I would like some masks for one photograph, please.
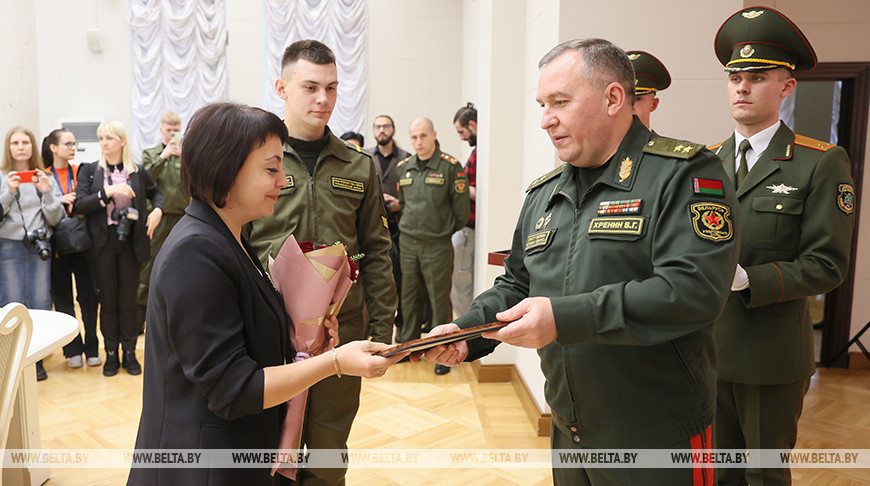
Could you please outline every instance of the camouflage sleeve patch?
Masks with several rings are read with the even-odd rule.
[[[691,218],[693,230],[700,238],[716,242],[730,241],[733,236],[733,226],[731,220],[731,209],[726,205],[720,203],[710,202],[699,202],[688,205],[689,213]]]
[[[691,142],[673,139],[657,136],[653,136],[644,148],[642,152],[668,157],[682,159],[691,159],[705,147],[704,145]]]
[[[526,191],[527,193],[539,186],[561,174],[567,164],[563,164],[546,174],[536,179],[527,187]]]

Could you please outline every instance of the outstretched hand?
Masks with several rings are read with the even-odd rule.
[[[419,362],[421,357],[427,361],[437,363],[446,366],[456,366],[463,362],[468,355],[468,347],[464,340],[459,342],[436,346],[427,350],[425,353],[418,353],[412,354],[410,360],[413,362]],[[460,329],[455,323],[447,323],[433,328],[427,337],[432,337],[441,335],[460,330]]]
[[[338,362],[342,373],[355,376],[361,376],[367,378],[374,378],[382,376],[386,371],[386,369],[408,355],[408,353],[401,353],[388,357],[382,357],[375,354],[390,347],[391,345],[365,340],[351,342],[336,348]]]
[[[545,297],[526,298],[508,310],[496,314],[497,320],[511,323],[498,331],[483,333],[482,337],[494,339],[520,347],[539,349],[554,341],[558,336],[550,299]]]

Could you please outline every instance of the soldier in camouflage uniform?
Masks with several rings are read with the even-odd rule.
[[[340,344],[370,337],[376,342],[391,343],[397,298],[389,252],[391,243],[377,173],[370,155],[336,137],[326,126],[336,102],[337,72],[333,52],[320,42],[309,40],[292,43],[284,52],[282,76],[276,83],[277,94],[285,101],[285,120],[291,140],[285,145],[283,166],[288,184],[281,192],[272,216],[254,221],[244,230],[264,266],[277,254],[287,237],[293,233],[297,241],[311,241],[316,244],[344,243],[350,255],[361,253],[359,281],[352,286],[338,318]],[[302,441],[310,449],[346,449],[347,438],[359,404],[360,378],[347,376],[340,378],[333,375],[310,388]],[[345,469],[307,469],[296,478],[303,484],[344,484]]]

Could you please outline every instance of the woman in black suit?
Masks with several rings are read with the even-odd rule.
[[[282,143],[288,139],[285,125],[274,115],[258,108],[226,103],[205,106],[192,117],[183,145],[181,187],[192,199],[183,217],[170,234],[155,261],[148,302],[143,407],[135,449],[200,449],[207,456],[210,449],[277,449],[287,400],[331,374],[378,377],[403,355],[385,358],[372,355],[388,346],[370,341],[355,341],[296,363],[288,334],[288,319],[281,300],[247,240],[241,236],[241,226],[256,218],[269,216],[285,182]],[[200,469],[150,469],[144,464],[131,469],[128,485],[187,484],[278,484],[281,476],[270,477],[270,467],[242,469],[212,469],[204,458]],[[337,320],[328,323],[332,346],[337,339]]]
[[[102,373],[106,376],[114,376],[122,365],[131,376],[141,374],[141,367],[134,352],[139,329],[137,299],[139,268],[150,256],[149,241],[162,216],[163,196],[156,184],[142,166],[133,161],[123,125],[115,120],[100,124],[97,131],[102,152],[99,161],[82,165],[78,172],[74,212],[87,216],[87,222],[93,241],[93,247],[87,254],[92,273],[100,293],[100,327],[106,351],[106,358]],[[147,211],[146,198],[150,200],[154,209],[144,218]],[[123,361],[120,361],[118,351],[119,343],[123,351]]]

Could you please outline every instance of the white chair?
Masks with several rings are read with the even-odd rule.
[[[0,451],[5,448],[15,399],[19,386],[21,372],[28,349],[33,329],[32,319],[25,306],[19,303],[11,303],[0,309]]]

